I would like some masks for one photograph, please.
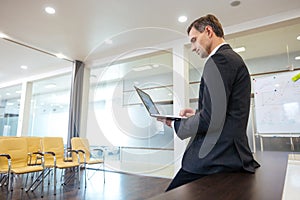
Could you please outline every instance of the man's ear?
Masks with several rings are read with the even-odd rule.
[[[209,38],[211,38],[212,37],[214,33],[212,27],[208,25],[205,27],[205,29],[207,33]]]

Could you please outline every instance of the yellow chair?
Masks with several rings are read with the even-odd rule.
[[[37,154],[34,153],[38,152],[42,152],[41,142],[42,138],[40,137],[33,137],[27,136],[29,137],[23,137],[27,140],[28,156],[28,165],[34,165],[41,164],[41,156]]]
[[[56,168],[60,169],[75,168],[75,172],[77,168],[77,170],[78,190],[80,187],[80,173],[79,156],[76,151],[71,150],[67,150],[67,152],[75,152],[77,155],[77,159],[65,161],[65,153],[63,139],[62,137],[43,137],[42,140],[42,147],[44,155],[45,165],[46,168],[53,168],[54,170],[54,194],[56,194],[56,186],[57,182],[56,175]],[[66,183],[67,181],[66,179],[65,181],[62,185]]]
[[[0,172],[1,176],[0,183],[0,187],[2,187],[2,185],[7,185],[7,180],[10,180],[11,164],[11,158],[9,154],[0,154]]]
[[[28,166],[27,163],[27,152],[28,154],[27,146],[27,142],[25,138],[20,137],[20,138],[13,137],[11,138],[0,139],[0,151],[2,154],[0,161],[1,171],[6,171],[8,176],[8,190],[11,191],[13,190],[13,185],[14,175],[21,175],[36,172],[41,172],[42,174],[41,196],[43,197],[44,187],[44,180],[43,176],[44,170],[44,160],[42,156],[42,162],[41,165],[32,166]],[[39,153],[40,157],[41,156],[43,154]],[[4,161],[3,156],[6,157]],[[24,190],[28,191],[26,188]]]
[[[72,149],[78,151],[80,156],[80,164],[82,164],[84,165],[85,173],[85,186],[86,188],[87,170],[87,169],[91,169],[98,170],[100,169],[91,168],[87,168],[87,165],[90,165],[101,164],[102,166],[104,181],[105,183],[105,172],[104,167],[105,153],[103,149],[102,148],[92,149],[92,151],[101,151],[103,156],[103,159],[99,159],[91,158],[91,151],[88,139],[84,138],[77,137],[73,137],[71,140],[71,143]]]
[[[10,170],[11,169],[7,166],[11,166],[11,159],[10,155],[2,153],[1,151],[0,153],[0,176],[1,174],[0,183],[0,187],[2,187],[2,185],[7,185],[7,180],[9,180]],[[1,135],[0,140],[6,139],[4,138],[9,138],[6,136],[2,136]]]
[[[42,162],[41,161],[42,156],[41,156],[35,153],[38,152],[42,153],[42,137],[30,136],[22,136],[27,139],[28,157],[28,165],[38,165]],[[44,180],[49,174],[48,181],[48,185],[50,185],[50,173],[52,172],[53,166],[51,167],[45,167],[44,172]],[[41,179],[41,177],[40,176],[35,179],[35,180],[32,184],[32,185],[39,182]]]

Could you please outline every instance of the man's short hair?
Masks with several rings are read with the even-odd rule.
[[[213,15],[212,14],[208,14],[208,15],[201,17],[197,19],[188,27],[187,31],[188,35],[193,26],[196,30],[197,30],[202,33],[205,29],[206,26],[211,26],[213,30],[216,35],[216,36],[224,38],[224,32],[221,24],[217,18]]]

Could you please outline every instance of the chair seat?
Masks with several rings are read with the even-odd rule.
[[[86,164],[100,164],[104,162],[102,159],[91,159],[87,161],[86,160]]]
[[[90,149],[90,147],[89,142],[87,138],[73,137],[71,140],[72,149],[78,152],[79,157],[79,161],[81,165],[84,165],[85,183],[85,187],[87,186],[86,181],[87,183],[87,169],[93,169],[98,171],[101,165],[102,166],[103,172],[103,179],[105,183],[105,172],[104,168],[105,164],[104,165],[105,159],[105,154],[104,149],[100,147],[95,149]],[[101,152],[101,154],[102,158],[97,156],[91,158],[91,152]],[[91,165],[93,164],[102,164],[100,165],[99,166],[99,168],[87,168],[87,165]],[[73,154],[73,159],[76,159],[75,154]]]
[[[0,173],[7,173],[8,169],[8,167],[0,167]]]
[[[16,174],[22,174],[26,173],[35,172],[42,171],[43,169],[43,167],[41,166],[23,166],[25,167],[12,168],[11,171]]]
[[[58,161],[56,164],[57,169],[58,168],[62,168],[60,169],[64,168],[77,167],[80,165],[78,163],[74,162],[66,162],[60,161],[62,162]]]

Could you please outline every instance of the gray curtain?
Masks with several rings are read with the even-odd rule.
[[[83,79],[84,73],[84,63],[76,60],[74,63],[73,69],[72,80],[71,90],[70,99],[69,120],[68,131],[67,148],[71,148],[71,138],[74,137],[79,137],[80,135],[79,131],[80,131],[81,108],[82,102]]]

